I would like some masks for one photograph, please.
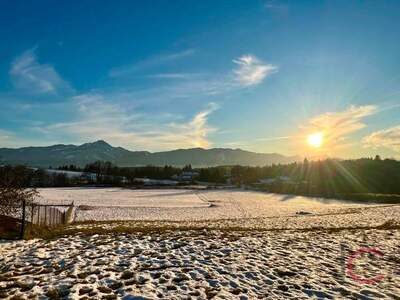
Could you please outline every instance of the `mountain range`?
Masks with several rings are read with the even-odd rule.
[[[72,164],[80,166],[100,160],[103,161],[109,161],[120,167],[127,167],[151,165],[164,166],[164,165],[183,166],[189,164],[196,167],[202,167],[222,165],[234,165],[261,166],[282,163],[289,163],[300,160],[300,157],[289,157],[274,153],[258,153],[237,149],[219,148],[205,149],[201,148],[183,149],[162,152],[132,151],[119,147],[114,147],[102,140],[94,142],[77,145],[67,145],[61,144],[43,147],[27,147],[14,149],[10,148],[0,148],[0,164],[22,164],[35,167],[55,167]]]

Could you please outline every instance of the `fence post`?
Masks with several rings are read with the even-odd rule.
[[[65,224],[68,224],[73,222],[74,221],[74,217],[75,211],[74,202],[72,202],[69,206],[69,207],[65,213]]]
[[[33,225],[34,211],[34,205],[32,202],[31,207],[31,227]]]
[[[22,211],[21,226],[20,239],[23,239],[25,230],[25,216],[26,202],[24,198],[22,201]]]

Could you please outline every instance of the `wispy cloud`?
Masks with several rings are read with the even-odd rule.
[[[67,82],[63,80],[52,65],[39,63],[34,48],[25,52],[14,60],[11,65],[10,72],[14,85],[19,89],[33,93],[49,93],[53,94],[62,91],[71,91],[71,88]]]
[[[378,112],[377,106],[373,105],[368,105],[364,106],[351,106],[343,112],[330,112],[322,114],[312,118],[306,125],[302,127],[306,135],[315,132],[322,132],[324,136],[324,143],[326,148],[340,147],[344,147],[344,141],[352,134],[366,127],[366,125],[363,121],[363,119]]]
[[[368,105],[366,106],[350,106],[347,110],[340,112],[330,112],[322,114],[311,119],[308,127],[313,129],[317,131],[330,132],[331,135],[337,138],[346,136],[367,126],[361,121],[366,117],[371,115],[377,112],[377,106],[373,105]]]
[[[153,99],[190,98],[202,96],[213,96],[240,90],[244,88],[253,87],[263,82],[270,75],[278,71],[278,67],[264,62],[253,55],[245,55],[233,60],[234,65],[228,66],[229,70],[224,73],[215,73],[209,72],[205,73],[171,72],[148,74],[143,75],[144,78],[153,79],[161,79],[168,80],[168,83],[161,83],[144,90],[136,90],[131,93],[136,93],[136,98],[149,97]],[[136,66],[128,66],[119,69],[115,69],[110,72],[114,76],[121,76],[130,74],[142,70]],[[161,59],[156,59],[153,63],[148,62],[139,64],[141,66],[153,65],[158,61],[164,62],[187,56],[191,53],[186,51],[177,56],[177,54]]]
[[[164,97],[186,98],[197,97],[200,95],[207,96],[213,96],[225,93],[230,93],[244,88],[253,87],[259,84],[273,73],[278,72],[278,67],[263,62],[259,59],[252,55],[244,55],[232,61],[238,66],[223,74],[186,73],[182,74],[178,73],[158,74],[153,75],[153,78],[186,79],[187,80],[170,83],[165,86],[160,86],[151,90],[156,94],[160,94]],[[150,89],[150,94],[152,94]]]
[[[8,144],[9,141],[11,136],[11,133],[5,130],[0,129],[0,142],[3,146],[4,145]]]
[[[62,136],[68,136],[70,140],[77,142],[85,142],[89,140],[103,139],[115,145],[123,146],[132,149],[159,150],[166,150],[178,148],[201,147],[209,147],[211,144],[209,140],[209,134],[217,130],[208,124],[208,116],[219,107],[215,104],[211,103],[203,110],[197,113],[189,121],[182,121],[179,117],[172,120],[164,120],[160,121],[160,116],[149,114],[141,114],[129,113],[119,105],[107,102],[102,95],[94,94],[84,94],[73,98],[77,119],[70,122],[57,123],[35,129],[45,134],[53,137]]]
[[[27,136],[22,136],[11,131],[7,130],[1,130],[0,128],[0,147],[10,147],[8,148],[25,147],[34,145],[37,146],[45,146],[51,144],[56,144],[60,142],[58,141],[45,139],[37,140],[31,137]],[[0,160],[1,162],[1,158],[0,156]]]
[[[257,143],[263,143],[267,142],[269,146],[284,142],[287,147],[294,149],[290,152],[299,154],[299,152],[306,144],[307,137],[311,134],[318,132],[322,133],[324,141],[321,148],[314,150],[328,153],[330,152],[336,154],[335,152],[345,149],[354,144],[349,138],[354,133],[366,127],[364,119],[369,116],[381,112],[376,105],[368,105],[364,106],[349,106],[346,110],[337,112],[328,112],[312,117],[306,124],[300,125],[298,134],[278,136],[274,137],[261,137],[254,140],[241,143],[253,146]]]
[[[215,103],[209,103],[206,109],[196,114],[190,122],[181,124],[174,124],[173,127],[179,130],[177,131],[182,133],[186,132],[186,139],[194,146],[198,147],[207,148],[211,145],[208,139],[209,134],[216,131],[215,128],[208,125],[208,118],[210,114],[220,107]]]
[[[181,51],[175,53],[163,54],[164,55],[153,56],[149,58],[131,65],[114,68],[110,70],[109,75],[111,77],[119,77],[123,76],[130,75],[136,72],[154,67],[166,64],[192,55],[196,52],[194,49],[189,49]]]
[[[275,15],[282,17],[286,17],[288,15],[289,11],[289,6],[281,1],[273,0],[268,0],[270,1],[266,1],[264,5],[264,8]]]
[[[161,73],[157,74],[154,74],[146,76],[147,78],[160,79],[183,79],[187,80],[190,79],[194,79],[199,77],[203,74],[197,73]]]
[[[397,152],[400,152],[400,125],[397,126],[378,131],[374,132],[367,136],[363,138],[363,145],[366,147],[377,148],[382,147],[390,149]]]
[[[295,138],[299,138],[299,136],[281,136],[277,137],[273,137],[261,138],[257,138],[256,140],[261,142],[268,141],[273,141],[286,140]]]
[[[245,86],[249,86],[256,85],[262,82],[265,78],[278,70],[278,67],[273,65],[264,63],[256,57],[252,55],[244,55],[232,61],[239,66],[234,70],[235,80],[241,85]]]

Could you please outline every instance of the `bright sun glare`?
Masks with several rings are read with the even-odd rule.
[[[312,146],[313,147],[318,148],[322,145],[323,141],[323,134],[321,133],[313,133],[308,136],[307,139],[308,144]]]

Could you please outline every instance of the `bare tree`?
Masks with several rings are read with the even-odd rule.
[[[37,189],[27,186],[26,181],[27,172],[25,167],[2,167],[0,173],[0,215],[6,215],[14,217],[21,211],[23,200],[27,205],[31,204],[38,195]]]
[[[26,205],[27,205],[33,202],[38,193],[35,188],[28,188],[8,186],[9,187],[0,186],[0,215],[4,215],[15,216],[20,210],[22,206],[22,202],[25,200]]]

